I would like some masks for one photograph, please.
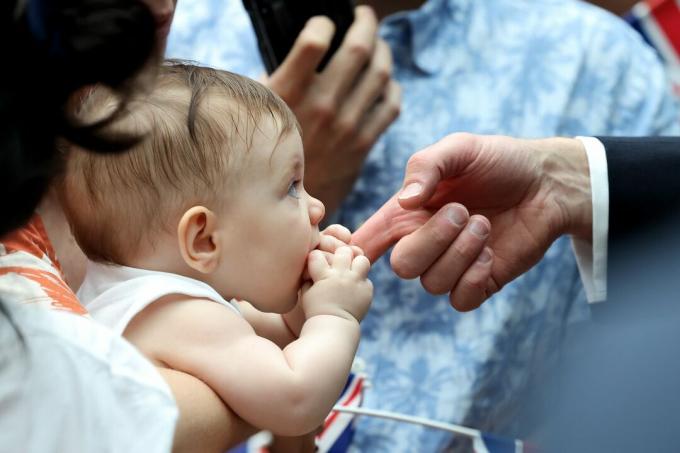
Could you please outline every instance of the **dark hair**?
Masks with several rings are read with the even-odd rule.
[[[78,124],[68,113],[68,102],[80,88],[97,83],[107,85],[121,96],[121,107],[134,84],[134,75],[142,69],[155,47],[155,29],[153,17],[147,7],[138,0],[2,0],[0,6],[0,47],[3,60],[3,73],[0,84],[0,203],[4,211],[0,219],[0,237],[24,224],[31,216],[61,165],[55,144],[57,137],[62,136],[89,149],[112,152],[124,149],[134,142],[134,137],[103,135],[100,128],[110,120],[106,119],[94,124]],[[0,318],[4,318],[13,326],[22,344],[23,338],[7,308],[0,298]]]
[[[0,21],[0,39],[5,67],[0,93],[0,200],[4,213],[0,221],[0,236],[24,224],[29,218],[44,194],[52,178],[59,171],[60,163],[54,140],[60,135],[93,151],[119,151],[133,143],[130,137],[103,135],[101,127],[107,120],[87,125],[77,123],[68,113],[68,102],[80,88],[99,83],[109,86],[124,99],[131,90],[134,75],[146,64],[155,46],[154,20],[147,7],[138,0],[20,0],[16,2],[2,2]]]

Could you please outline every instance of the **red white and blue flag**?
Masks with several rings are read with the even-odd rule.
[[[336,408],[329,414],[324,423],[322,432],[316,437],[317,453],[345,453],[349,448],[355,431],[354,427],[356,415],[351,413],[339,412],[337,408],[356,408],[360,407],[363,399],[363,392],[365,381],[365,377],[360,373],[352,373],[349,377],[344,389],[339,399],[336,404]]]
[[[316,438],[317,453],[344,453],[349,449],[354,433],[355,414],[340,412],[336,409],[352,409],[360,407],[363,399],[363,391],[366,379],[362,373],[351,373],[333,411],[327,416],[320,434]],[[273,439],[269,432],[263,431],[250,438],[244,443],[229,451],[229,453],[267,453]]]
[[[677,94],[680,95],[680,0],[645,0],[636,4],[629,14],[625,16],[626,21],[641,34],[650,45],[655,48],[665,63]]]
[[[480,431],[478,435],[473,437],[473,447],[474,453],[528,453],[537,451],[535,448],[531,447],[521,440],[497,436]]]
[[[326,419],[321,432],[316,438],[317,453],[347,453],[354,434],[354,426],[358,415],[388,419],[398,422],[414,423],[436,429],[440,429],[471,438],[473,445],[474,453],[534,453],[538,451],[535,447],[520,440],[498,436],[467,427],[439,422],[433,420],[379,410],[366,409],[361,407],[363,400],[363,391],[366,385],[366,379],[363,373],[351,373],[344,389],[336,405]],[[262,432],[228,453],[267,453],[272,437],[269,432]]]

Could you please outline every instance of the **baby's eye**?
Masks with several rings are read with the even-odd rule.
[[[290,185],[288,189],[288,195],[294,198],[299,199],[300,197],[298,190],[299,185],[301,181],[299,180],[293,180]]]

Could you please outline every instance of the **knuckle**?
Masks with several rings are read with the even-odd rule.
[[[470,148],[474,147],[477,139],[475,135],[467,132],[458,132],[451,134],[444,139],[450,141],[456,145],[456,147]]]
[[[454,253],[458,253],[459,244],[451,242],[455,239],[454,235],[456,231],[454,229],[452,225],[451,228],[442,228],[441,225],[434,225],[427,230],[430,237],[430,241],[436,250],[444,252],[447,248],[452,247]]]
[[[325,54],[328,50],[330,46],[330,41],[326,39],[323,35],[318,33],[314,30],[307,28],[302,31],[298,38],[298,44],[303,52],[307,55],[321,54]],[[326,18],[312,18],[310,22],[317,19],[322,20],[329,20]]]
[[[451,286],[437,276],[433,274],[428,273],[423,275],[420,280],[422,285],[426,290],[429,293],[433,295],[441,295],[446,293],[450,290]]]
[[[398,102],[391,102],[387,104],[388,116],[392,122],[393,121],[400,115],[401,111],[401,104]]]
[[[354,148],[356,152],[360,154],[364,154],[369,151],[377,139],[378,138],[368,134],[359,134],[356,138]]]
[[[336,115],[336,106],[334,101],[329,97],[319,97],[314,104],[312,109],[314,115],[322,122],[327,123],[331,122],[335,119]]]
[[[311,37],[303,42],[303,50],[306,55],[312,55],[325,54],[329,50],[330,44],[326,41],[317,37]]]
[[[341,137],[348,138],[356,136],[358,131],[358,126],[356,122],[351,118],[340,118],[336,123],[335,127],[336,131]]]
[[[472,261],[477,255],[475,246],[469,242],[465,242],[461,244],[457,243],[460,241],[455,242],[451,249],[454,256],[457,260],[468,262]]]
[[[404,279],[409,279],[417,277],[419,275],[418,271],[414,266],[411,260],[406,257],[398,256],[393,253],[390,259],[390,263],[392,268],[396,275]]]
[[[367,279],[365,279],[364,282],[365,282],[364,284],[366,288],[367,292],[368,292],[372,295],[373,294],[374,286],[371,280]]]
[[[386,85],[389,81],[392,75],[392,72],[390,67],[386,65],[382,65],[380,66],[374,67],[372,71],[372,75],[380,85]]]
[[[480,294],[484,293],[487,289],[486,281],[484,281],[464,275],[461,279],[460,283],[463,287],[473,291]]]
[[[360,60],[367,61],[371,54],[371,47],[368,43],[355,41],[356,42],[348,42],[348,52],[354,59]]]
[[[486,293],[487,297],[489,297],[494,294],[500,291],[503,287],[503,285],[498,283],[495,278],[494,279],[492,275],[488,280],[486,288]]]
[[[418,151],[409,158],[407,164],[407,168],[425,168],[429,167],[429,158],[422,151]]]

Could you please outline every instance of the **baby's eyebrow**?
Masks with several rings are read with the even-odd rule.
[[[296,154],[290,158],[290,163],[288,166],[289,170],[288,173],[295,173],[299,171],[303,168],[303,159],[300,154]]]
[[[303,159],[300,155],[296,154],[289,159],[284,165],[280,173],[283,180],[285,184],[288,184],[291,177],[301,171],[303,167]]]

